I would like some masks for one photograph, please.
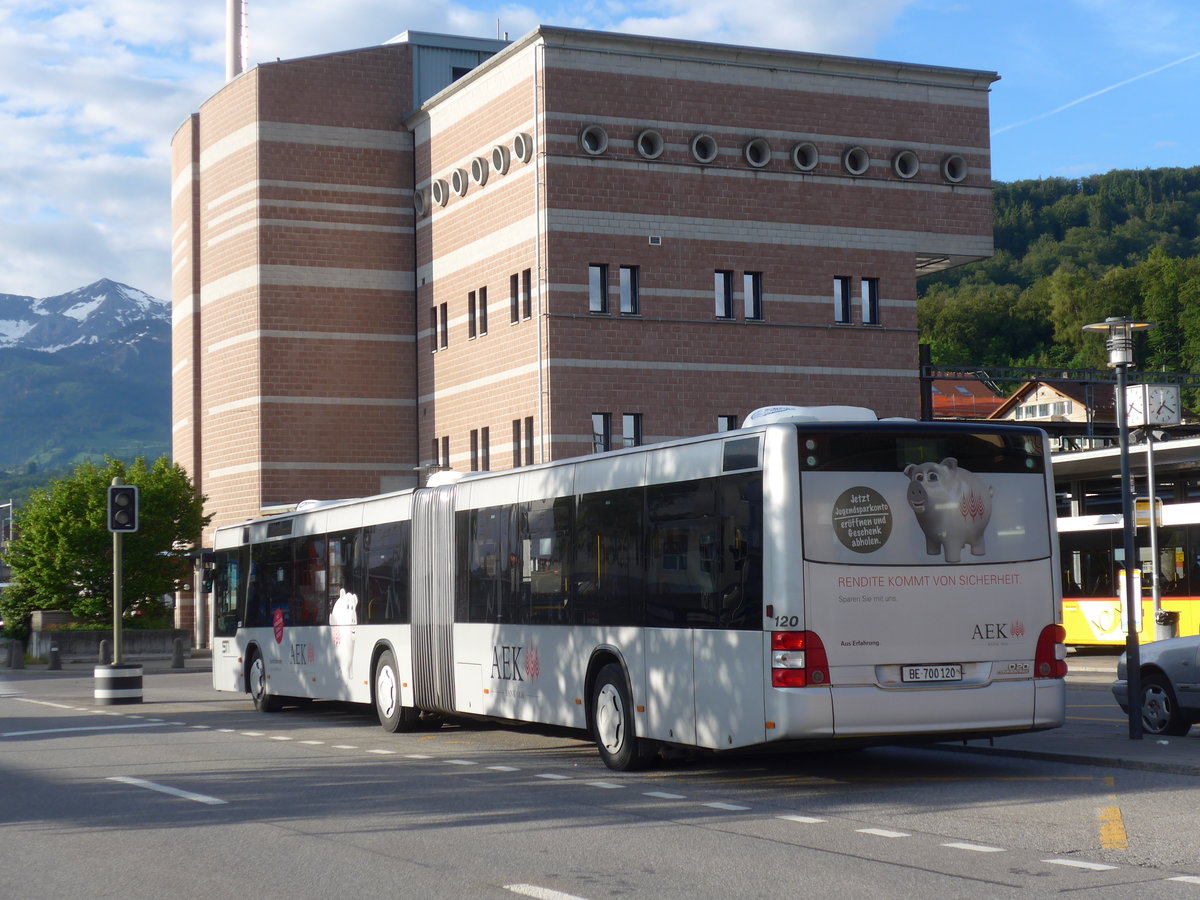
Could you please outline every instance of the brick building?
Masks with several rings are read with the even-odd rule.
[[[885,416],[917,414],[916,277],[992,254],[988,92],[995,73],[542,27],[512,43],[409,33],[378,47],[260,65],[225,85],[173,137],[174,456],[194,477],[218,525],[311,498],[358,496],[417,484],[422,470],[499,468],[731,427],[755,407],[776,403],[869,405]]]

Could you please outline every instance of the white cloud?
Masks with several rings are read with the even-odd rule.
[[[179,125],[221,86],[224,77],[225,3],[217,0],[10,0],[0,10],[0,139],[4,152],[0,168],[0,292],[43,296],[67,291],[105,275],[166,298],[169,294],[169,142]],[[539,23],[811,51],[869,55],[875,40],[913,0],[760,0],[752,6],[738,6],[723,0],[646,0],[477,6],[474,0],[446,3],[410,0],[251,0],[248,15],[250,64],[377,45],[406,30],[495,37],[499,31],[517,39]]]

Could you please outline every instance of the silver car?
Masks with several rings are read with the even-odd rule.
[[[1200,636],[1195,635],[1158,641],[1141,646],[1139,652],[1141,666],[1140,705],[1143,728],[1146,733],[1158,735],[1186,735],[1193,723],[1200,722]],[[1129,703],[1126,654],[1121,654],[1117,669],[1117,679],[1112,686],[1112,692],[1118,704],[1128,715]]]

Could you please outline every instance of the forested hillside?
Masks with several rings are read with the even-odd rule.
[[[995,185],[995,257],[919,281],[918,320],[922,342],[930,344],[934,365],[1105,367],[1104,341],[1081,332],[1081,326],[1120,314],[1157,322],[1136,352],[1140,369],[1200,372],[1200,167],[1185,169],[1119,171],[1077,180],[1055,178]]]

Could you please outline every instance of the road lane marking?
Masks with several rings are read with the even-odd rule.
[[[555,890],[534,885],[522,884],[504,885],[505,889],[514,893],[540,900],[585,900],[587,899]]]
[[[515,772],[520,771],[518,768],[504,765],[494,765],[486,767],[490,770],[504,772]]]
[[[947,848],[978,852],[989,853],[1006,852],[1004,848],[1001,848],[964,842],[950,842],[941,844]]]
[[[391,750],[387,749],[372,749],[367,751],[369,754],[382,755],[395,755],[396,751]]]
[[[684,795],[657,791],[652,791],[650,792],[644,792],[644,795],[660,799],[674,800],[681,799],[685,799]]]
[[[1094,871],[1101,871],[1110,870],[1118,868],[1117,866],[1078,860],[1059,859],[1045,859],[1041,862]]]
[[[1175,876],[1167,879],[1167,880],[1200,885],[1200,876]]]
[[[750,809],[750,807],[722,802],[710,802],[702,804],[703,806],[720,810],[731,811],[745,811]]]
[[[78,732],[86,732],[109,731],[121,729],[129,729],[155,727],[164,723],[145,723],[123,724],[114,723],[105,725],[70,727],[50,729],[42,729],[0,733],[0,738],[18,737],[38,735],[73,733]]]
[[[60,709],[69,709],[73,710],[77,708],[71,705],[24,697],[14,697],[13,699],[18,701]]]
[[[542,779],[558,781],[565,780],[569,780],[569,776],[550,773],[536,774],[535,777]]]
[[[827,820],[821,818],[799,815],[782,815],[777,817],[782,820],[790,821],[805,824],[816,824],[823,823]]]
[[[137,778],[126,776],[111,776],[108,780],[140,787],[208,805],[225,805],[227,801],[217,798],[163,785]]]
[[[875,836],[891,838],[897,838],[910,837],[911,835],[907,833],[878,828],[864,828],[855,830],[859,833]]]
[[[596,781],[594,782],[587,782],[588,785],[598,788],[605,789],[621,789],[625,787],[625,785],[601,781]]]
[[[1128,844],[1127,835],[1120,808],[1116,806],[1100,808],[1097,813],[1099,827],[1100,845],[1104,849],[1128,850]]]

